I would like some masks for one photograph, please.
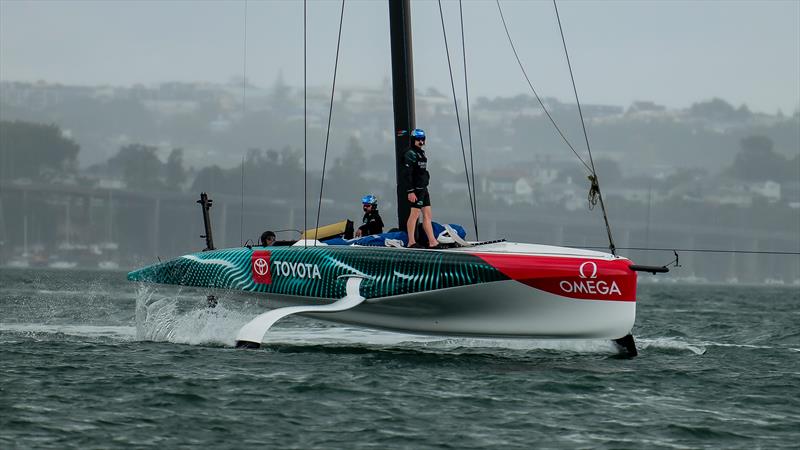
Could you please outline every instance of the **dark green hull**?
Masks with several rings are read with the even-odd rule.
[[[163,284],[202,287],[326,299],[339,299],[345,295],[345,284],[340,276],[358,274],[366,276],[361,288],[361,295],[368,299],[416,293],[510,279],[501,272],[477,257],[468,253],[369,247],[326,246],[312,247],[297,247],[235,248],[186,255],[128,273],[128,280]],[[259,258],[267,263],[268,271],[259,277],[257,262]]]

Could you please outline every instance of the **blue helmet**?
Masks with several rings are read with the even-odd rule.
[[[414,129],[411,133],[412,138],[416,140],[425,140],[426,138],[425,131],[417,128],[418,129]]]
[[[371,195],[365,195],[362,199],[361,198],[362,204],[367,204],[375,206],[377,206],[377,197],[373,195],[369,194]]]

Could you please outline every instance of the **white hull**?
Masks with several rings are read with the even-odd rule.
[[[368,300],[356,307],[343,312],[305,315],[327,321],[406,333],[455,336],[518,338],[593,338],[616,339],[629,334],[635,321],[636,303],[632,301],[612,301],[573,299],[542,291],[512,280]],[[310,305],[309,298],[285,296],[270,296],[270,307]],[[329,300],[320,299],[315,304],[331,303]]]
[[[234,290],[263,299],[262,305],[277,311],[262,314],[248,323],[238,341],[259,344],[271,325],[287,315],[301,314],[327,321],[406,333],[465,337],[618,339],[630,334],[635,321],[636,273],[630,269],[630,260],[603,253],[549,246],[503,242],[448,250],[419,250],[359,247],[299,247],[268,249],[234,249],[186,256],[129,274],[131,280]],[[336,289],[348,278],[348,294],[342,297]]]

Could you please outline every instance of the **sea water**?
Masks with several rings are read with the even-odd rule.
[[[641,284],[634,332],[641,355],[634,359],[619,358],[609,341],[443,339],[370,331],[294,317],[279,322],[269,335],[270,343],[258,351],[232,348],[238,329],[262,309],[257,299],[220,296],[219,307],[210,310],[201,292],[127,283],[123,272],[0,270],[0,448],[212,447],[217,448],[551,448],[796,448],[800,439],[800,287],[729,286]]]

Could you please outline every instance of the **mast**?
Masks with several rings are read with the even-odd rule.
[[[415,126],[415,109],[413,67],[410,7],[410,0],[389,0],[390,35],[391,41],[394,122],[395,132],[396,185],[398,225],[401,230],[406,230],[406,223],[410,210],[407,199],[407,194],[402,184],[402,172],[404,164],[404,155],[410,146],[410,132]]]
[[[213,200],[209,199],[206,192],[201,192],[201,198],[196,203],[201,205],[204,223],[205,235],[200,236],[201,238],[205,238],[206,244],[206,248],[202,251],[210,251],[215,250],[211,226],[209,211],[213,204]]]

